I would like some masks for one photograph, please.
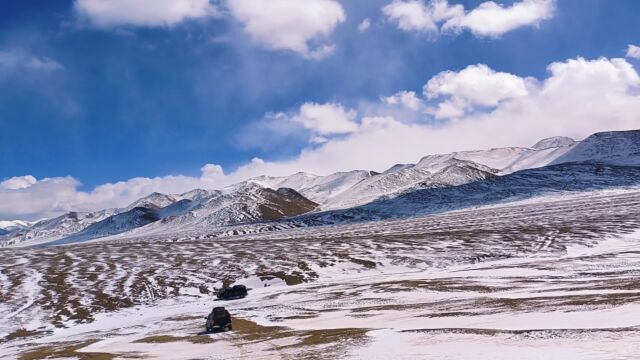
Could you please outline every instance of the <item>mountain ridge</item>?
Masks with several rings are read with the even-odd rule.
[[[260,222],[277,222],[283,219],[302,216],[310,219],[325,214],[348,214],[384,204],[406,204],[409,198],[435,203],[451,201],[454,207],[463,204],[472,205],[469,200],[455,194],[464,189],[474,189],[479,192],[487,191],[495,193],[497,188],[482,188],[482,184],[507,183],[505,192],[514,191],[536,178],[535,186],[524,187],[533,194],[544,188],[554,192],[552,184],[562,184],[567,191],[588,190],[589,170],[595,174],[591,180],[599,184],[605,173],[623,176],[626,181],[617,181],[615,176],[607,175],[612,186],[630,186],[633,182],[624,177],[633,172],[612,169],[640,167],[640,130],[625,131],[595,133],[580,142],[564,137],[554,137],[541,140],[529,148],[512,147],[438,154],[423,156],[416,164],[397,164],[380,173],[366,170],[355,170],[322,176],[300,172],[284,177],[259,176],[218,190],[195,189],[181,194],[152,193],[120,209],[107,209],[89,213],[70,212],[53,219],[49,219],[0,235],[0,246],[13,246],[86,241],[121,234],[157,234],[215,228]],[[567,179],[574,177],[581,187],[567,183],[558,173],[558,169],[564,169]],[[483,198],[484,202],[509,200],[509,197]],[[418,196],[418,194],[439,194],[434,200],[433,196]],[[544,187],[544,173],[548,178],[549,186]],[[467,197],[472,198],[480,195],[468,193]],[[520,179],[514,182],[508,179]]]
[[[211,191],[208,196],[193,197],[194,200],[185,198],[172,203],[163,208],[139,206],[129,210],[121,212],[95,223],[76,233],[53,241],[52,245],[76,243],[119,234],[130,231],[140,230],[153,232],[154,228],[160,228],[162,232],[167,227],[187,229],[194,227],[207,227],[226,226],[259,221],[274,221],[285,217],[299,215],[313,210],[317,204],[307,199],[294,190],[287,188],[281,188],[277,190],[269,189],[253,183],[246,183],[221,191]]]

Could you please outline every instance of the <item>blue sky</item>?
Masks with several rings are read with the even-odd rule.
[[[237,176],[209,184],[216,187],[262,172],[276,175],[297,170],[320,172],[388,166],[391,158],[374,162],[358,157],[333,166],[329,157],[324,164],[300,159],[321,155],[324,148],[340,142],[341,151],[375,155],[364,144],[367,117],[391,117],[399,124],[437,131],[459,122],[480,123],[476,118],[504,110],[503,105],[542,91],[552,63],[584,58],[586,66],[596,66],[596,59],[623,59],[613,67],[626,73],[621,97],[636,90],[637,60],[628,46],[639,45],[640,1],[558,0],[503,1],[492,6],[498,11],[488,18],[467,16],[486,5],[481,1],[437,1],[458,14],[439,19],[432,1],[412,0],[307,0],[306,7],[291,5],[292,0],[277,0],[277,9],[261,0],[179,0],[191,4],[186,15],[165,8],[167,1],[117,0],[118,8],[103,10],[99,0],[4,1],[0,16],[0,181],[29,176],[24,186],[4,186],[0,198],[25,200],[34,195],[27,188],[44,179],[68,181],[74,192],[90,195],[97,187],[138,177],[151,178],[173,175],[196,179],[204,177],[203,166]],[[620,119],[588,118],[558,127],[539,124],[550,131],[512,131],[508,121],[493,141],[497,145],[526,145],[537,136],[554,135],[584,136],[592,131],[633,127],[634,98],[624,99]],[[443,84],[428,95],[423,86],[443,71],[456,73],[480,63],[509,83],[503,97],[485,98],[460,85],[453,91]],[[119,204],[141,193],[137,190],[116,199],[59,201],[57,197],[36,210],[0,209],[0,218],[46,216],[76,207],[83,209]],[[482,147],[491,141],[471,140],[454,132],[441,134],[442,144],[398,150],[397,162],[416,160],[427,153]],[[389,98],[400,91],[415,92],[417,105],[408,110]],[[389,129],[385,138],[367,140],[402,147],[403,137]],[[179,186],[151,185],[139,191],[183,189],[193,184],[189,181]],[[449,100],[445,105],[456,105],[455,115],[443,115],[434,109]],[[581,114],[547,113],[558,123]],[[524,4],[520,14],[506,12]],[[289,21],[299,10],[302,21]],[[285,19],[280,23],[267,23],[280,16]],[[577,85],[594,84],[582,79]],[[490,23],[502,16],[501,24]]]

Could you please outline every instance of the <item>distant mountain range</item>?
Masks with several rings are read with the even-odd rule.
[[[27,228],[33,225],[36,222],[32,222],[17,220],[13,221],[0,221],[0,236],[19,231]]]
[[[640,130],[596,133],[579,142],[566,137],[557,137],[541,140],[530,148],[512,147],[424,156],[417,164],[398,164],[381,173],[364,170],[334,173],[327,176],[298,173],[283,177],[260,176],[220,190],[195,189],[183,194],[151,194],[121,209],[107,209],[90,213],[71,212],[58,217],[33,223],[19,222],[0,222],[0,246],[24,246],[81,242],[116,235],[120,237],[189,233],[224,232],[227,227],[241,233],[243,227],[255,229],[257,224],[264,224],[263,229],[276,230],[292,224],[296,226],[309,226],[348,221],[364,221],[384,218],[420,215],[529,198],[542,194],[640,186]]]

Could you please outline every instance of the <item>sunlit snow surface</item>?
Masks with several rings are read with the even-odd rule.
[[[294,229],[213,239],[156,238],[44,248],[0,250],[0,355],[9,358],[46,356],[78,358],[80,353],[121,358],[208,359],[227,358],[356,359],[640,359],[640,191],[628,190],[577,194],[570,197],[539,198],[524,202],[408,219]],[[233,333],[203,334],[204,317],[213,306],[226,306],[235,318]],[[225,302],[213,301],[213,289],[235,281],[252,287],[247,299]]]

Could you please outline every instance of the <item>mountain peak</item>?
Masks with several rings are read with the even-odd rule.
[[[555,136],[547,138],[541,140],[532,146],[532,149],[541,150],[552,148],[555,148],[573,145],[577,142],[575,140],[569,137],[563,136]]]
[[[181,199],[194,200],[198,200],[208,196],[212,194],[214,192],[207,190],[201,189],[197,188],[199,189],[194,189],[184,193],[180,194],[179,197]]]
[[[135,201],[125,208],[124,211],[127,211],[137,207],[141,207],[162,208],[167,206],[177,201],[176,196],[163,194],[158,192],[154,192],[149,195],[139,199]]]
[[[383,174],[388,174],[403,170],[404,169],[409,168],[414,166],[414,164],[401,164],[399,163],[392,166],[383,172]]]
[[[628,131],[620,131],[600,132],[591,135],[573,147],[567,153],[553,161],[553,164],[557,164],[571,162],[591,162],[606,163],[611,165],[628,166],[640,166],[640,130],[630,130]]]
[[[1,235],[16,231],[27,228],[33,224],[34,224],[34,222],[30,222],[19,220],[14,220],[12,221],[0,221],[0,231]]]
[[[623,141],[632,142],[636,144],[640,143],[640,128],[635,130],[613,131],[597,132],[587,137],[584,141],[586,142],[590,140],[595,141],[596,139],[600,140],[608,139],[606,140],[616,139],[619,141]]]

